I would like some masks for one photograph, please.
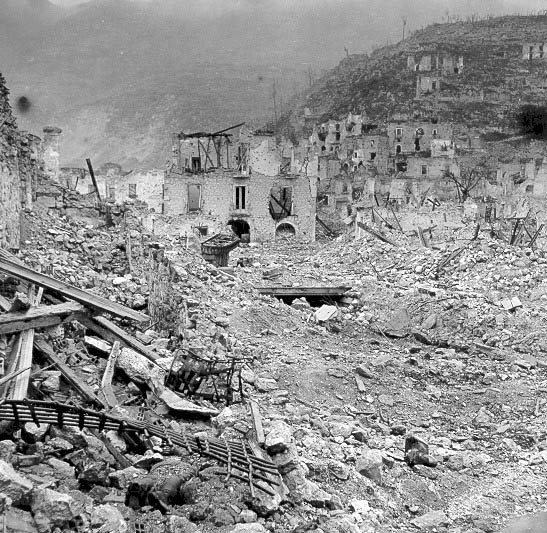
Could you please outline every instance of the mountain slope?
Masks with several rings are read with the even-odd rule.
[[[163,166],[169,149],[169,134],[183,130],[216,130],[244,120],[253,125],[261,125],[286,109],[289,97],[309,86],[322,70],[336,64],[346,52],[367,51],[376,43],[396,42],[401,36],[401,17],[408,17],[408,29],[445,17],[444,2],[433,3],[429,0],[415,0],[412,4],[399,0],[303,0],[297,2],[244,0],[90,0],[84,4],[63,8],[44,0],[0,0],[0,68],[6,79],[20,126],[40,135],[43,125],[58,125],[64,132],[61,149],[63,165],[81,165],[87,156],[97,164],[113,161],[127,166]],[[513,0],[485,0],[472,10],[484,12],[511,8]],[[451,15],[471,10],[469,0],[453,0],[450,5]],[[361,95],[351,90],[344,99],[357,98],[353,105],[364,99],[366,91]],[[20,96],[28,97],[31,106],[15,106]],[[518,3],[526,8],[539,0],[522,0]],[[343,62],[351,69],[356,55]],[[275,110],[273,96],[274,79],[276,87]]]
[[[318,120],[342,116],[349,112],[366,112],[371,120],[381,122],[398,113],[437,115],[442,119],[480,128],[488,125],[510,131],[518,131],[521,126],[519,112],[526,103],[536,106],[547,103],[546,79],[547,59],[529,61],[522,58],[523,43],[545,42],[545,30],[547,26],[547,16],[509,16],[473,21],[431,25],[396,45],[380,48],[370,55],[352,55],[326,74],[296,103],[292,119],[295,124],[299,122],[307,106]],[[441,90],[423,94],[416,98],[416,85],[418,76],[434,79],[439,73],[435,67],[435,58],[444,56],[456,59],[463,56],[464,66],[460,73],[451,72],[440,76]],[[418,60],[425,55],[431,55],[433,66],[430,71],[415,72],[406,64],[410,56]]]

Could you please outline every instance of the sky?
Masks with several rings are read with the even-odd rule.
[[[290,10],[296,5],[305,5],[316,8],[324,3],[337,4],[341,6],[353,4],[353,0],[133,0],[131,1],[154,3],[161,5],[172,5],[179,7],[181,11],[198,10],[202,12],[217,13],[229,9],[238,9],[249,6],[274,5],[279,9]],[[494,11],[531,10],[547,10],[546,0],[481,0],[480,5]],[[432,9],[450,10],[456,13],[473,13],[478,9],[476,0],[424,0],[417,0],[418,4],[429,4]],[[84,3],[89,0],[49,0],[54,4],[62,6],[72,6]],[[416,2],[409,2],[405,0],[400,0],[395,4],[399,4],[401,11],[412,11]],[[368,0],[358,0],[363,7],[369,4]]]

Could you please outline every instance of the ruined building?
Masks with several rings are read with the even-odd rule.
[[[42,154],[42,144],[40,139],[34,135],[18,130],[8,99],[9,92],[4,83],[4,79],[0,74],[0,248],[19,248],[21,230],[20,225],[20,214],[22,209],[32,207],[37,182],[44,172],[44,164]]]
[[[230,226],[236,234],[252,241],[265,241],[273,239],[280,233],[294,234],[297,239],[305,241],[314,241],[315,223],[316,178],[308,174],[306,165],[297,162],[292,144],[285,142],[278,142],[271,131],[231,130],[215,133],[178,134],[173,136],[172,161],[165,175],[163,212],[165,216],[178,221],[179,231],[198,233],[205,235],[226,231]]]

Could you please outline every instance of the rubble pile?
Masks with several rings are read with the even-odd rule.
[[[25,225],[33,229],[27,231],[20,258],[30,267],[40,271],[47,272],[76,286],[104,296],[135,309],[143,310],[146,306],[149,290],[145,280],[131,273],[127,256],[128,238],[116,228],[95,227],[91,224],[51,212],[46,216],[37,212],[25,213]],[[133,240],[134,246],[133,254],[138,255],[145,245],[145,236],[136,230],[129,230],[129,238]]]
[[[545,335],[542,307],[547,293],[543,273],[547,259],[547,254],[541,250],[512,246],[490,237],[487,232],[481,232],[476,240],[470,241],[472,230],[468,228],[453,235],[454,243],[438,243],[426,248],[420,245],[417,239],[392,231],[388,236],[396,245],[385,243],[368,234],[358,239],[342,237],[311,252],[297,243],[288,243],[275,255],[276,263],[268,262],[268,244],[240,250],[239,254],[250,266],[241,269],[255,285],[265,284],[279,286],[351,285],[353,289],[348,293],[338,316],[352,323],[379,328],[386,334],[398,337],[410,334],[413,328],[418,328],[428,344],[465,346],[477,342],[493,347],[519,349],[524,343],[525,351],[543,352],[541,338]],[[273,281],[265,281],[267,271],[278,270],[278,275]],[[446,263],[452,252],[461,250],[456,257]]]
[[[534,511],[546,501],[541,489],[547,468],[547,382],[539,338],[543,335],[541,273],[545,258],[542,252],[507,246],[467,227],[450,242],[422,247],[416,237],[386,232],[394,247],[369,234],[353,241],[343,236],[324,245],[303,247],[289,239],[271,244],[241,246],[232,253],[231,265],[220,269],[202,260],[196,242],[155,237],[133,227],[96,228],[67,218],[30,214],[31,230],[18,259],[35,269],[86,290],[89,301],[63,302],[59,292],[44,289],[44,305],[37,306],[29,285],[4,277],[0,326],[8,399],[13,392],[10,360],[25,320],[36,329],[26,402],[10,399],[1,405],[0,486],[7,523],[24,523],[29,531],[266,531],[365,532],[413,530],[477,533],[494,532],[509,514]],[[291,303],[259,294],[257,286],[351,286],[342,299],[311,303],[300,297]],[[103,304],[129,304],[103,317],[91,295],[107,297]],[[136,312],[135,295],[143,296],[152,320],[140,324]],[[456,248],[464,248],[455,259],[437,268]],[[267,469],[245,470],[248,460]]]

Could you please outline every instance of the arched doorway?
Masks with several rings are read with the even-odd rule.
[[[231,227],[233,232],[244,242],[250,242],[250,227],[247,221],[240,219],[234,219],[227,222]]]
[[[278,224],[275,234],[276,239],[279,238],[291,238],[295,236],[296,232],[295,228],[292,224],[285,222]]]

